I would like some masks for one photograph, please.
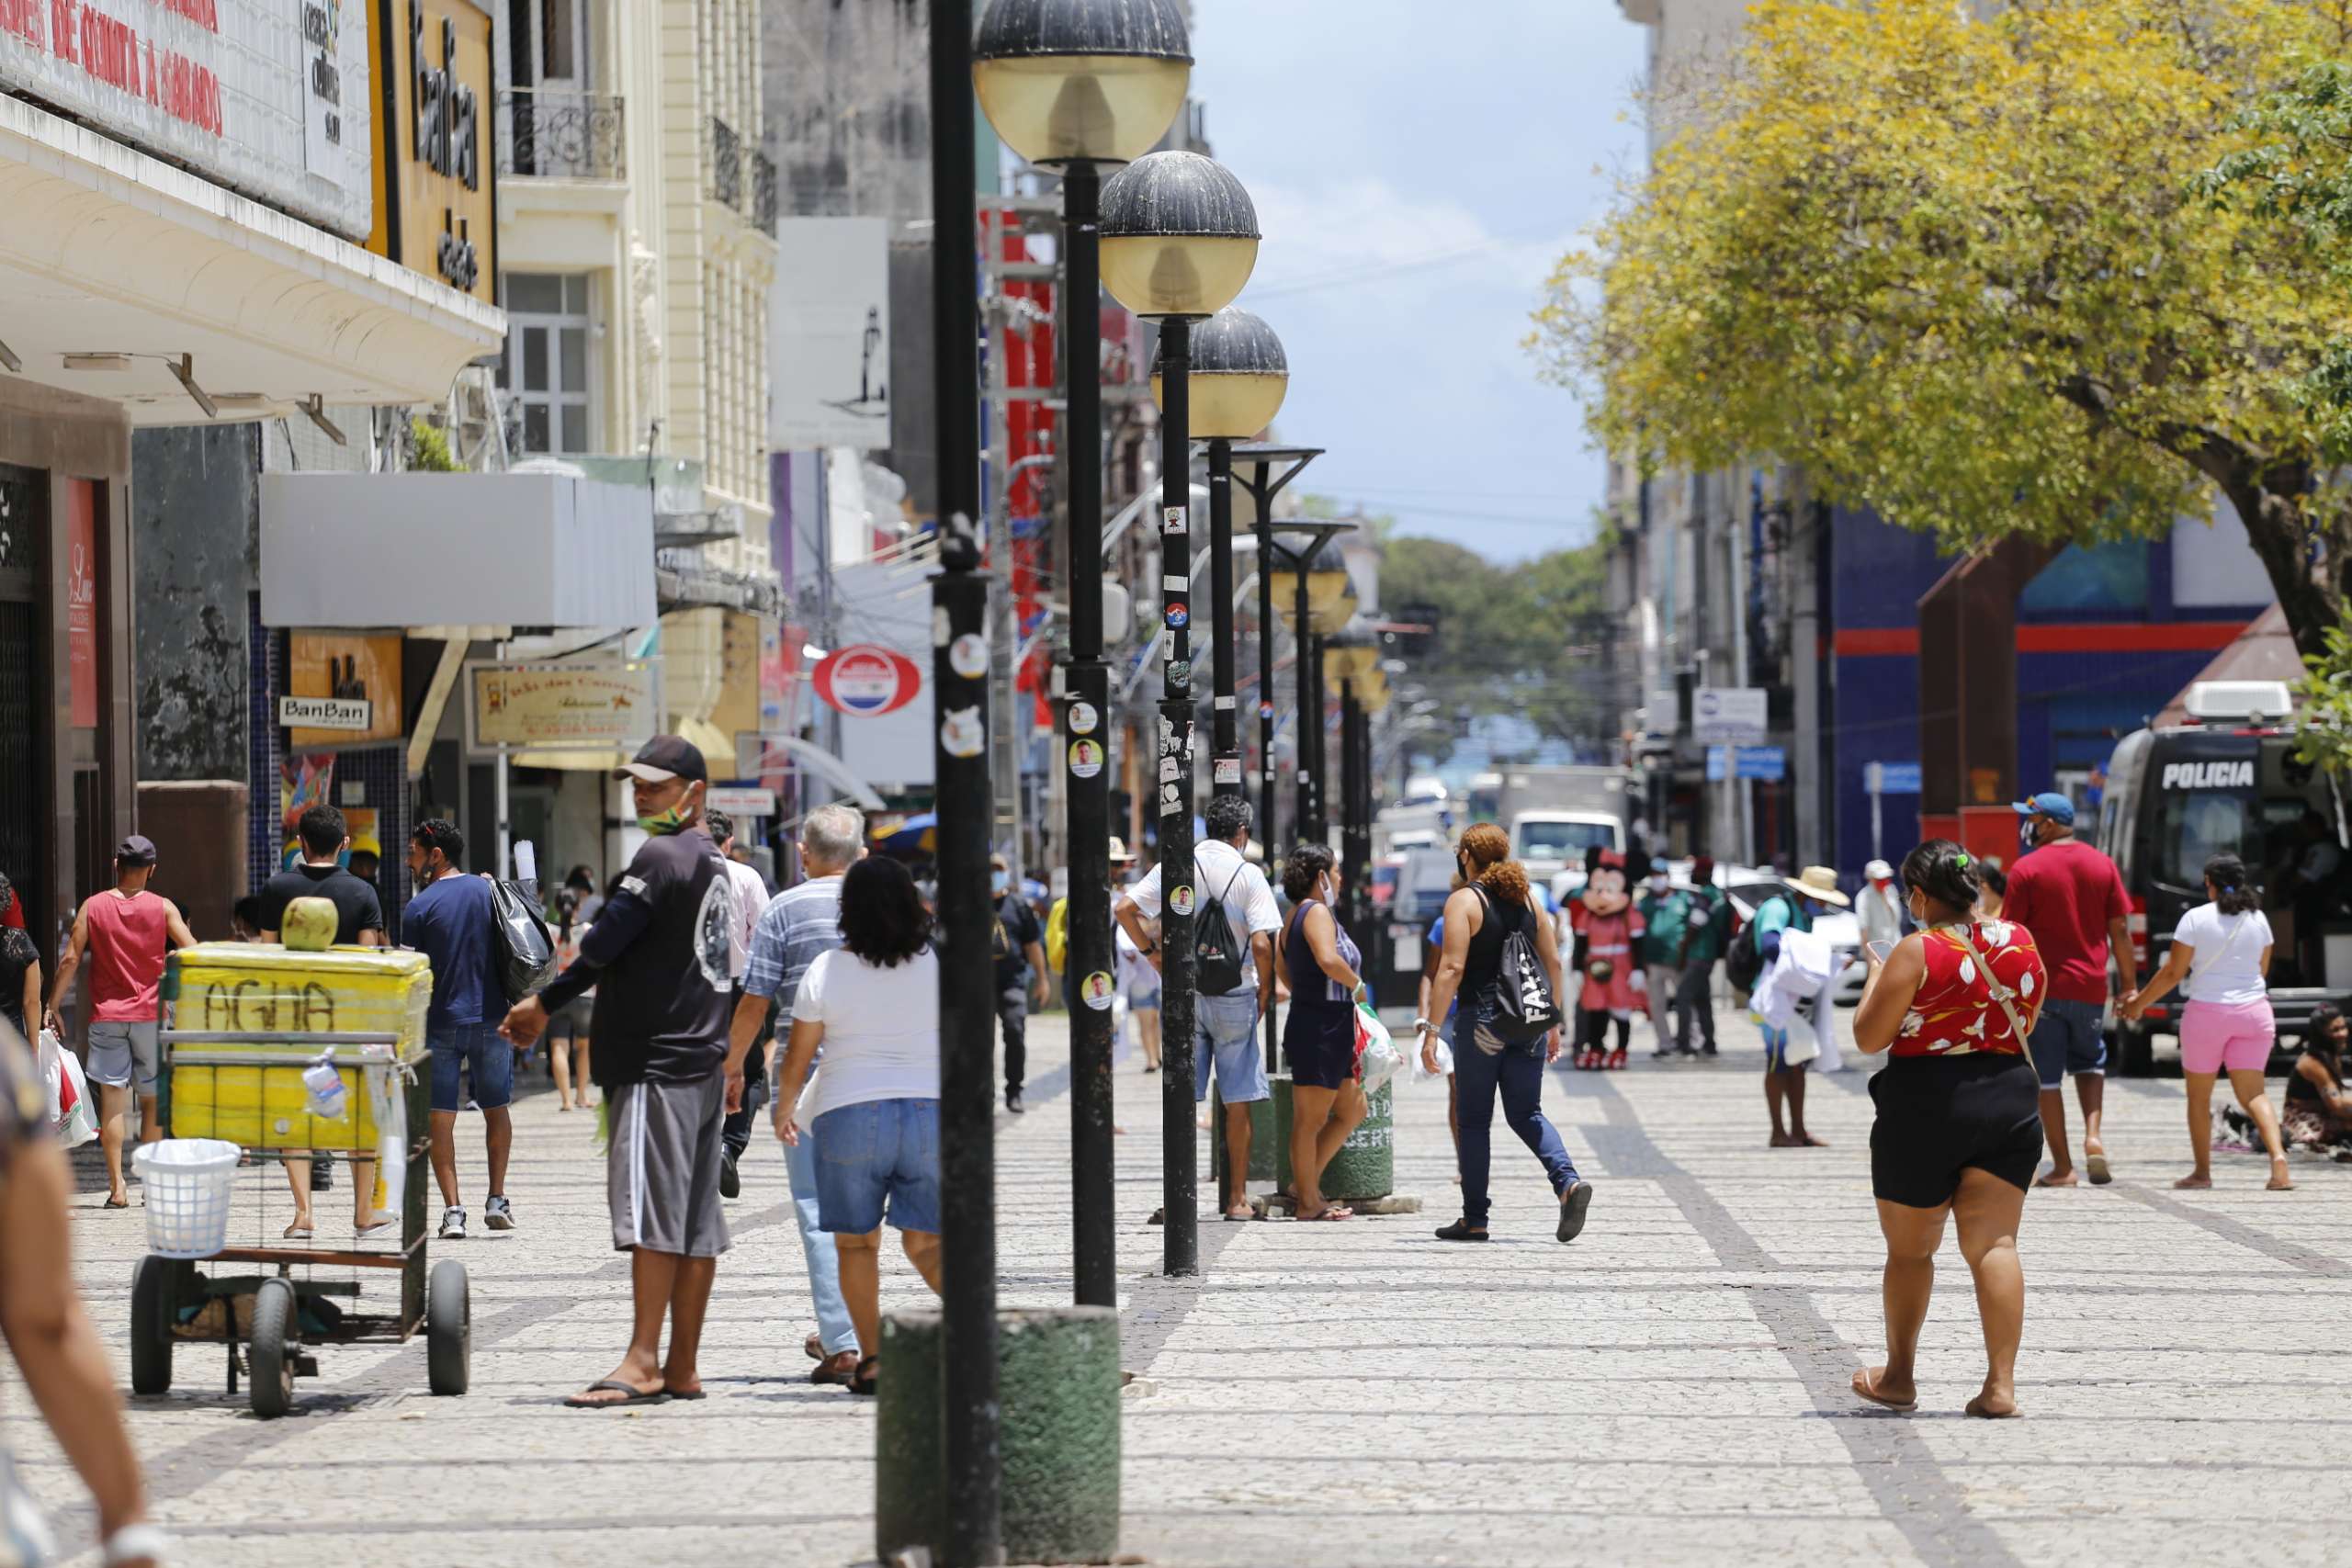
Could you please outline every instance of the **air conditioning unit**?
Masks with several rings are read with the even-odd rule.
[[[2195,682],[2190,686],[2184,705],[2188,716],[2201,723],[2266,721],[2283,722],[2293,715],[2295,705],[2290,686],[2281,681],[2217,681]]]

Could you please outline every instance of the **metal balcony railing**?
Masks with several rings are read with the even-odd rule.
[[[739,135],[728,123],[714,116],[707,120],[709,162],[707,193],[715,200],[741,211],[743,193],[743,152]]]
[[[775,231],[778,210],[778,196],[775,164],[764,152],[754,151],[749,153],[752,204],[751,220],[761,232],[773,235]]]
[[[498,94],[499,173],[525,176],[620,180],[626,177],[626,125],[622,98],[548,89],[514,88]]]

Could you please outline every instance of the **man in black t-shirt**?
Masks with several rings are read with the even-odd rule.
[[[1042,946],[1043,928],[1033,908],[1012,887],[1008,863],[1001,854],[991,855],[990,885],[994,904],[990,938],[996,993],[995,1010],[1004,1038],[1005,1105],[1011,1112],[1023,1112],[1022,1092],[1025,1078],[1025,1022],[1029,1007],[1045,1008],[1049,997],[1047,968]]]
[[[334,904],[339,917],[334,942],[340,945],[382,946],[384,922],[376,889],[341,866],[339,860],[349,842],[345,817],[335,807],[322,804],[308,808],[298,821],[298,838],[301,847],[301,862],[270,878],[259,896],[261,942],[278,942],[285,909],[294,899],[306,897],[323,897]]]
[[[627,1354],[616,1371],[567,1402],[589,1409],[703,1396],[695,1359],[718,1255],[729,1246],[720,1194],[722,1126],[730,1096],[741,1089],[726,1077],[735,893],[702,821],[708,773],[700,750],[677,736],[660,736],[646,744],[616,775],[632,782],[638,824],[649,834],[583,939],[576,960],[541,991],[513,1007],[500,1032],[525,1046],[544,1032],[548,1015],[595,987],[594,1074],[605,1094],[608,1203],[616,1249],[630,1252],[636,1325]],[[666,1361],[660,1351],[664,1312],[672,1328]]]

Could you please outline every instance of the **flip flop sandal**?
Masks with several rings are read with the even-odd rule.
[[[119,1200],[110,1197],[103,1202],[102,1207],[110,1210],[127,1210],[130,1206],[127,1197]]]
[[[2086,1164],[2089,1181],[2096,1186],[2109,1185],[2112,1179],[2111,1168],[2107,1156],[2103,1153],[2086,1155]]]
[[[708,1396],[706,1389],[697,1388],[692,1391],[673,1391],[668,1393],[669,1399],[678,1402],[692,1402],[704,1400]]]
[[[300,1239],[305,1240],[313,1238],[315,1227],[296,1223],[288,1224],[282,1233],[282,1238],[289,1240]]]
[[[1246,1207],[1238,1212],[1227,1210],[1222,1216],[1223,1220],[1229,1223],[1238,1223],[1253,1221],[1264,1218],[1257,1211]]]
[[[854,1353],[843,1352],[850,1359],[847,1365],[840,1365],[841,1357],[828,1358],[811,1369],[808,1379],[812,1384],[820,1386],[836,1385],[848,1386],[855,1376],[857,1359]]]
[[[1899,1402],[1877,1392],[1869,1368],[1857,1371],[1851,1382],[1852,1392],[1859,1397],[1883,1407],[1903,1412],[1913,1411],[1917,1406],[1916,1394],[1911,1400]]]
[[[1311,1223],[1350,1220],[1355,1217],[1352,1210],[1341,1205],[1332,1204],[1313,1214],[1299,1213],[1295,1218],[1301,1222]]]
[[[665,1388],[648,1392],[617,1379],[608,1379],[594,1382],[580,1393],[564,1400],[566,1407],[596,1410],[663,1403],[672,1397]],[[626,1397],[615,1400],[594,1400],[585,1395],[600,1392],[617,1392]]]
[[[2005,1412],[1996,1412],[1984,1408],[1981,1395],[1969,1400],[1964,1407],[1964,1414],[1969,1416],[1984,1419],[2003,1419],[2018,1418],[2022,1412],[2014,1409]]]

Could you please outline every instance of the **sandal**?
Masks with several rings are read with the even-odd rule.
[[[822,1361],[827,1359],[823,1349],[820,1334],[813,1333],[808,1335],[804,1342],[804,1351],[812,1361]]]
[[[1295,1216],[1298,1221],[1310,1223],[1348,1220],[1355,1217],[1352,1210],[1343,1205],[1328,1202],[1323,1208],[1312,1213],[1300,1213]]]
[[[870,1396],[876,1394],[878,1382],[878,1357],[865,1357],[858,1362],[854,1371],[847,1382],[848,1390],[853,1395]]]
[[[110,1210],[127,1210],[130,1206],[127,1197],[119,1198],[110,1196],[102,1204],[103,1208]]]
[[[313,1238],[314,1227],[311,1224],[297,1221],[288,1224],[282,1234],[282,1238],[289,1240],[305,1240]]]
[[[1470,1226],[1465,1219],[1456,1221],[1433,1232],[1437,1239],[1459,1242],[1486,1242],[1490,1239],[1487,1228]]]
[[[1917,1406],[1916,1394],[1908,1400],[1897,1400],[1878,1391],[1873,1374],[1874,1369],[1860,1369],[1853,1374],[1850,1386],[1857,1396],[1868,1402],[1891,1409],[1903,1412],[1912,1411]]]
[[[666,1403],[671,1397],[665,1386],[650,1390],[640,1390],[620,1379],[606,1379],[593,1383],[582,1393],[570,1396],[563,1402],[567,1407],[583,1409],[605,1409],[645,1404]],[[595,1399],[588,1396],[602,1392],[619,1393],[623,1397],[616,1399]]]

